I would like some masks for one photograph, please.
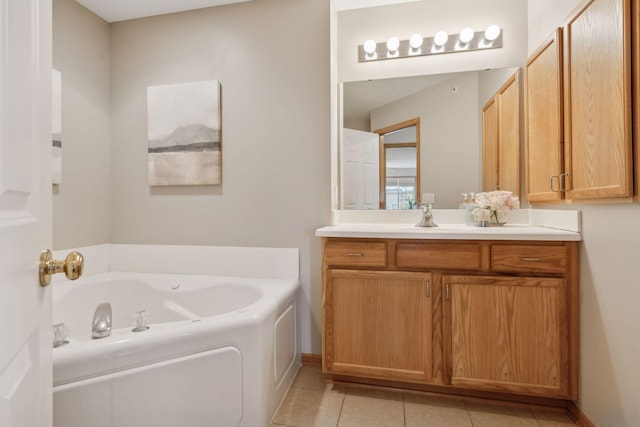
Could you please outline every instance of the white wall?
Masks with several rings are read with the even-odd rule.
[[[53,205],[53,248],[59,249],[107,243],[111,240],[110,198],[110,92],[109,27],[107,23],[72,0],[54,0],[53,5],[53,67],[62,73],[62,184],[54,186]]]
[[[581,345],[581,390],[580,409],[599,427],[628,427],[637,426],[640,419],[640,362],[640,311],[637,306],[640,301],[640,289],[637,271],[640,249],[640,204],[573,205],[566,208],[582,210],[583,241],[581,247],[580,289],[581,295],[581,319],[580,323]],[[554,30],[577,4],[579,0],[529,0],[529,53],[533,52]]]

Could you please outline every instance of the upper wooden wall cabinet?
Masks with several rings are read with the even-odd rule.
[[[520,195],[520,84],[519,71],[515,72],[483,107],[482,112],[483,146],[482,156],[483,162],[482,168],[483,174],[483,191],[490,191],[498,189],[511,191],[515,194]]]
[[[525,129],[527,197],[530,203],[560,200],[585,200],[629,197],[633,195],[632,79],[632,55],[631,41],[632,27],[631,0],[589,0],[584,2],[557,32],[542,45],[528,60],[525,66]]]

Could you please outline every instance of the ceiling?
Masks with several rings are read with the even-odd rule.
[[[343,112],[345,121],[349,121],[364,122],[369,120],[371,111],[383,106],[419,92],[450,79],[456,74],[451,74],[439,74],[397,78],[352,82],[346,82],[343,87]]]
[[[251,0],[165,0],[161,1],[155,0],[75,0],[79,3],[109,23],[139,18],[166,14],[184,11],[204,8],[248,1]]]
[[[252,0],[164,0],[160,1],[156,0],[75,0],[79,3],[109,23],[184,11],[224,5],[249,1]],[[417,1],[419,0],[333,0],[337,11]]]

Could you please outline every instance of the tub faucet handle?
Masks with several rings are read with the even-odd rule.
[[[132,332],[140,332],[148,330],[149,328],[148,324],[149,320],[149,313],[145,310],[136,311],[133,315],[133,327]]]
[[[112,327],[112,309],[110,303],[106,302],[98,305],[95,311],[92,324],[92,338],[95,339],[102,338],[110,336]]]

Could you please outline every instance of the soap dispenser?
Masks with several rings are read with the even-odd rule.
[[[475,195],[474,193],[469,193],[469,200],[465,207],[466,211],[466,214],[465,219],[466,225],[475,225],[474,210],[480,207],[478,203],[476,202]]]
[[[467,206],[469,202],[469,194],[471,193],[461,193],[461,194],[463,197],[463,201],[459,206],[460,209],[466,209]]]

